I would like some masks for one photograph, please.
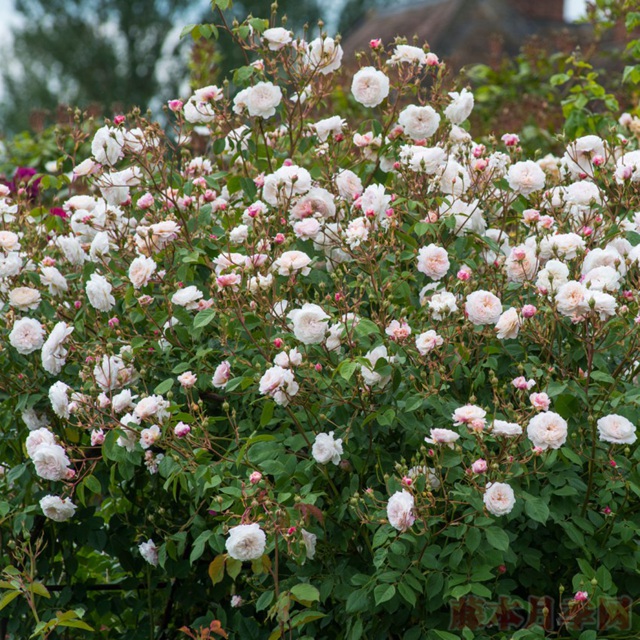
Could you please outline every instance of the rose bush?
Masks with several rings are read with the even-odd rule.
[[[568,141],[565,157],[528,158],[512,139],[477,142],[463,126],[473,109],[473,93],[444,91],[445,67],[429,49],[374,41],[350,79],[336,85],[343,58],[340,43],[322,34],[308,44],[266,20],[252,18],[229,29],[248,59],[229,85],[198,88],[187,101],[171,100],[171,132],[132,113],[88,133],[78,130],[68,175],[41,176],[42,192],[53,191],[62,211],[53,214],[26,189],[0,188],[2,484],[0,515],[4,569],[0,613],[3,636],[137,638],[209,637],[207,633],[240,638],[474,638],[597,637],[583,615],[590,604],[637,598],[639,362],[640,203],[634,146],[618,137]],[[599,615],[608,637],[628,637],[638,631],[638,621]],[[505,602],[511,619],[491,618]],[[461,602],[477,607],[461,619]],[[532,597],[546,597],[544,612]]]

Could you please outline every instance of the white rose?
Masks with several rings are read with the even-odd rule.
[[[316,38],[308,45],[307,56],[307,61],[310,67],[318,70],[321,74],[325,75],[334,71],[340,68],[343,55],[343,48],[332,38],[329,37],[325,38]]]
[[[502,312],[502,305],[500,299],[490,292],[482,290],[478,290],[468,295],[465,305],[465,310],[470,321],[475,325],[497,324]]]
[[[415,517],[413,513],[414,503],[414,498],[409,492],[403,490],[394,493],[388,501],[387,508],[387,517],[391,526],[398,530],[403,532],[409,529],[415,523]]]
[[[536,191],[543,189],[545,184],[545,175],[543,171],[535,161],[528,160],[515,163],[510,167],[507,174],[507,178],[509,185],[513,190],[526,196]]]
[[[115,305],[116,301],[112,294],[112,286],[104,276],[93,273],[86,285],[86,291],[90,304],[97,310],[103,312],[111,311]]]
[[[315,131],[315,132],[320,142],[325,142],[331,134],[335,135],[340,134],[342,130],[346,125],[346,120],[339,116],[334,116],[321,120],[309,126]]]
[[[434,147],[429,148],[417,145],[405,145],[401,148],[400,155],[400,159],[410,167],[412,171],[423,173],[428,175],[432,175],[436,173],[445,165],[447,160],[446,153],[442,148]]]
[[[426,62],[426,52],[421,48],[409,45],[397,45],[394,49],[394,51],[391,57],[386,63],[392,65],[402,63],[416,64],[423,66]]]
[[[557,292],[560,287],[568,281],[569,269],[564,263],[558,260],[552,259],[547,262],[544,268],[538,274],[536,282],[537,287],[551,293]]]
[[[22,318],[14,323],[11,333],[9,335],[9,342],[20,354],[27,355],[41,348],[44,342],[44,330],[40,322],[31,318]]]
[[[277,271],[279,275],[288,276],[294,275],[300,273],[304,276],[308,275],[310,272],[309,264],[311,263],[311,259],[305,252],[294,250],[285,252],[274,262],[273,267]]]
[[[62,381],[58,381],[49,388],[48,396],[53,410],[56,415],[61,418],[66,419],[70,417],[69,396],[69,391],[72,389]]]
[[[522,428],[516,423],[511,423],[501,420],[495,420],[493,423],[492,433],[494,436],[513,437],[518,436],[522,434]]]
[[[434,243],[429,245],[419,250],[417,261],[418,262],[417,269],[422,273],[435,280],[440,280],[445,276],[450,266],[450,263],[447,252],[444,248],[436,246]]]
[[[527,436],[531,440],[535,447],[545,450],[549,448],[556,449],[560,448],[566,441],[568,432],[567,423],[558,413],[547,411],[534,416],[530,421],[527,427]]]
[[[47,495],[40,500],[40,506],[45,516],[57,522],[63,522],[73,517],[77,508],[70,498],[66,498],[63,500],[57,496]]]
[[[601,418],[597,421],[597,426],[599,434],[600,440],[616,444],[632,444],[637,440],[636,431],[636,427],[625,417],[616,414],[612,414]]]
[[[318,305],[310,303],[306,303],[299,309],[294,309],[287,314],[287,318],[293,323],[293,331],[296,338],[305,344],[318,344],[323,341],[328,328],[328,320],[330,316],[325,313]]]
[[[285,203],[293,196],[305,193],[311,189],[311,176],[307,170],[301,167],[294,165],[284,166],[265,177],[263,189],[263,197],[266,202],[274,206]]]
[[[532,280],[535,275],[538,268],[538,262],[534,248],[528,245],[520,245],[513,248],[510,252],[505,262],[505,270],[510,281],[523,283],[523,282]]]
[[[30,432],[30,433],[26,439],[25,444],[28,456],[33,459],[34,455],[41,446],[46,445],[55,445],[56,443],[54,434],[48,429],[44,427],[42,427]]]
[[[352,171],[348,169],[343,169],[336,175],[334,179],[339,195],[347,201],[351,201],[363,193],[363,184],[359,177]]]
[[[281,366],[275,365],[266,371],[263,375],[259,383],[259,390],[261,394],[271,396],[277,404],[284,406],[288,405],[291,397],[295,396],[299,390],[299,386],[295,380],[294,373],[289,369],[285,369]]]
[[[416,347],[421,355],[425,355],[437,347],[442,345],[444,341],[442,337],[438,335],[434,330],[430,330],[417,336],[415,341]]]
[[[60,295],[64,293],[68,290],[68,285],[66,280],[57,268],[52,266],[48,267],[42,267],[41,270],[40,281],[43,286],[47,286],[50,294],[53,295]]]
[[[152,425],[151,427],[143,429],[140,434],[140,442],[141,446],[144,450],[148,449],[156,443],[160,438],[162,434],[160,429],[158,425]]]
[[[507,483],[488,483],[483,499],[484,503],[488,511],[495,516],[500,516],[505,515],[511,512],[516,502],[515,496],[513,490]]]
[[[144,560],[153,566],[158,566],[158,550],[153,540],[149,539],[148,541],[140,543],[138,547],[140,553]]]
[[[8,253],[14,251],[20,250],[19,236],[15,233],[7,230],[0,230],[0,247],[3,251]]]
[[[224,361],[217,366],[213,376],[212,377],[212,385],[217,388],[221,388],[224,389],[227,383],[231,377],[231,369],[229,361]]]
[[[66,340],[74,330],[74,326],[69,326],[64,322],[60,322],[55,325],[48,338],[42,346],[41,356],[43,368],[50,374],[55,375],[59,374],[66,361],[67,351],[63,345]]]
[[[128,276],[135,289],[139,289],[147,284],[152,276],[155,272],[157,267],[156,262],[150,257],[139,256],[133,260],[128,271]]]
[[[459,125],[468,118],[474,106],[474,98],[473,94],[465,89],[460,92],[450,92],[449,95],[452,99],[452,101],[446,108],[444,112],[445,117],[454,125]]]
[[[91,150],[96,161],[101,164],[114,165],[124,154],[125,141],[123,132],[119,129],[104,126],[96,132],[92,141]]]
[[[277,106],[281,103],[282,97],[282,91],[279,87],[270,82],[260,82],[249,89],[246,99],[246,104],[249,115],[253,117],[260,117],[266,119],[275,115]]]
[[[60,445],[54,444],[41,444],[33,454],[32,459],[35,466],[37,475],[42,478],[53,481],[58,481],[67,477],[70,462],[64,450]]]
[[[497,337],[502,340],[507,339],[515,339],[518,335],[521,324],[521,320],[517,311],[515,308],[510,308],[503,313],[502,313],[495,326],[495,330],[497,331]]]
[[[121,385],[119,378],[119,373],[124,367],[124,363],[119,356],[109,356],[105,354],[100,362],[94,366],[93,373],[96,384],[104,391],[110,391],[115,389]]]
[[[587,289],[580,283],[576,281],[569,281],[559,287],[555,298],[557,309],[562,315],[569,316],[577,316],[584,313],[587,313],[589,309],[587,297]]]
[[[589,309],[593,309],[597,313],[598,313],[601,320],[605,320],[616,315],[617,301],[612,295],[595,290],[587,290],[586,301]]]
[[[27,408],[22,412],[21,417],[23,421],[31,432],[47,426],[50,423],[45,413],[38,415],[34,408]]]
[[[428,305],[434,319],[438,321],[443,319],[445,316],[457,311],[457,304],[455,295],[446,291],[434,294],[429,300]]]
[[[383,376],[374,370],[379,359],[383,359],[390,363],[392,362],[392,358],[389,357],[385,346],[381,345],[368,352],[364,357],[369,361],[371,366],[369,367],[362,365],[361,368],[361,373],[366,385],[372,387],[384,388],[388,384],[391,379],[391,375]]]
[[[38,290],[28,287],[18,287],[11,290],[9,294],[9,305],[22,311],[33,310],[37,308],[41,300],[41,295]]]
[[[340,457],[343,452],[342,443],[342,439],[334,440],[333,436],[334,432],[332,430],[329,434],[323,433],[317,434],[312,448],[312,454],[314,459],[321,464],[326,464],[331,461],[334,465],[338,465],[340,461]]]
[[[431,137],[437,130],[440,123],[440,116],[431,106],[423,106],[409,105],[400,114],[398,120],[404,131],[404,133],[414,140],[421,140]]]
[[[292,41],[292,32],[281,27],[277,27],[266,29],[262,34],[262,38],[263,40],[271,51],[277,51],[283,48]]]
[[[380,104],[389,94],[389,78],[382,72],[370,66],[362,68],[354,75],[351,88],[355,100],[364,106],[369,107],[374,107]]]
[[[585,286],[592,290],[601,291],[608,291],[615,292],[621,287],[621,275],[617,270],[610,266],[600,266],[590,270],[585,275],[582,282]]]
[[[256,522],[252,524],[239,525],[230,529],[228,538],[225,544],[226,549],[230,557],[236,560],[244,561],[255,560],[261,557],[265,551],[266,543],[266,536],[264,532]]]
[[[198,309],[198,300],[203,299],[203,294],[196,286],[192,285],[179,290],[172,296],[171,301],[173,305],[185,307],[188,310]]]

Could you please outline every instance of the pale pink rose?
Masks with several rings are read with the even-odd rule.
[[[418,264],[417,269],[422,273],[435,280],[440,280],[445,276],[450,266],[450,263],[447,252],[444,248],[436,246],[435,244],[431,244],[420,249],[417,260]]]
[[[187,371],[180,375],[176,378],[183,388],[191,388],[196,384],[197,380],[197,376],[190,371]]]
[[[404,489],[393,494],[389,500],[387,506],[387,517],[391,526],[400,531],[406,531],[415,523],[415,517],[413,513],[414,499],[412,495]]]
[[[352,83],[351,90],[355,100],[366,107],[374,107],[380,104],[389,94],[389,78],[383,73],[373,67],[363,67],[354,75]]]
[[[488,483],[483,499],[485,506],[490,513],[497,516],[505,515],[511,512],[515,504],[515,496],[512,488],[507,483]]]
[[[160,429],[157,424],[150,427],[142,430],[140,434],[140,444],[143,449],[148,449],[156,443],[160,438],[162,434]]]
[[[601,418],[597,421],[597,426],[599,434],[599,440],[616,444],[632,444],[637,440],[636,431],[636,427],[625,417],[616,414],[612,414]]]
[[[479,290],[468,295],[465,305],[465,310],[470,321],[475,325],[496,324],[502,313],[502,305],[499,298],[487,291]]]
[[[444,342],[443,338],[432,329],[417,336],[415,344],[419,352],[423,356],[437,347],[442,346]]]
[[[544,451],[549,448],[556,449],[560,448],[566,441],[568,432],[567,423],[561,416],[553,412],[547,411],[534,416],[530,421],[527,427],[527,434],[534,446],[539,448]]]
[[[453,443],[459,439],[460,435],[453,431],[448,429],[438,428],[434,428],[430,430],[430,436],[425,438],[425,442],[432,444],[445,444],[452,448],[454,447]]]
[[[217,388],[224,388],[231,377],[231,369],[229,361],[224,361],[217,366],[217,367],[212,378],[212,385]]]
[[[482,459],[478,459],[472,463],[471,468],[472,472],[476,474],[481,474],[486,472],[488,467],[486,460]]]
[[[175,436],[179,438],[183,438],[187,436],[191,431],[190,426],[182,422],[180,422],[174,426],[174,432]]]
[[[548,411],[550,404],[550,400],[549,396],[545,393],[532,393],[530,396],[530,400],[532,405],[536,410],[541,411]]]
[[[285,252],[274,262],[273,267],[278,273],[279,275],[288,276],[300,273],[305,276],[310,273],[310,267],[311,259],[305,252],[294,250]]]
[[[385,330],[385,333],[390,336],[394,340],[401,341],[407,338],[411,333],[411,328],[404,320],[400,322],[396,320],[392,320]]]
[[[518,335],[521,324],[521,321],[515,308],[511,308],[502,313],[495,327],[498,339],[515,339]]]

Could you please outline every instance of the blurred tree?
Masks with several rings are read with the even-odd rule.
[[[84,107],[92,103],[99,104],[107,111],[116,104],[125,109],[134,105],[145,108],[159,89],[158,66],[163,57],[176,60],[176,45],[165,51],[168,34],[179,21],[178,17],[189,6],[194,6],[193,0],[14,0],[14,7],[23,17],[23,26],[14,32],[13,51],[5,60],[2,76],[4,85],[4,103],[0,109],[0,121],[6,131],[19,131],[27,126],[30,113],[35,109],[53,110],[61,102]],[[173,75],[176,84],[185,73]],[[207,3],[202,1],[202,10],[206,9]]]

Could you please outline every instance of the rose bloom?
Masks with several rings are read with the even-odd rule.
[[[249,115],[253,117],[260,117],[266,119],[275,115],[277,106],[281,103],[282,97],[282,91],[279,87],[270,82],[259,82],[248,90],[246,100],[246,104]]]
[[[518,335],[521,324],[521,320],[517,311],[515,308],[510,308],[502,314],[495,326],[495,329],[497,333],[497,337],[502,340],[505,339],[515,339]]]
[[[0,230],[0,249],[8,253],[13,251],[17,251],[20,247],[19,239],[18,235],[13,232],[5,230]]]
[[[587,290],[587,296],[586,300],[589,309],[593,308],[593,311],[599,314],[600,320],[605,320],[616,315],[617,301],[612,295],[598,291]]]
[[[32,458],[41,445],[56,445],[54,434],[50,430],[45,427],[42,427],[30,432],[26,439],[25,444],[28,456]]]
[[[338,135],[346,125],[346,120],[339,116],[333,116],[329,118],[323,119],[309,126],[315,131],[315,132],[320,142],[325,142],[331,134]]]
[[[434,320],[438,321],[443,319],[445,316],[457,311],[457,305],[455,295],[449,292],[443,291],[443,292],[435,294],[429,299],[428,304],[429,310],[430,310]]]
[[[518,436],[522,434],[522,428],[516,423],[511,423],[501,420],[494,420],[491,433],[495,436],[512,437]]]
[[[42,347],[41,356],[43,368],[49,373],[56,375],[59,373],[66,362],[67,351],[63,345],[66,340],[74,330],[74,326],[69,326],[64,322],[58,322],[54,327],[49,336]]]
[[[299,386],[295,379],[293,371],[284,368],[276,364],[265,372],[259,382],[259,390],[261,394],[271,396],[277,404],[284,406],[288,405],[291,397],[295,396],[299,390]]]
[[[558,311],[563,315],[568,316],[577,316],[589,312],[589,307],[587,297],[587,289],[580,283],[576,281],[568,281],[559,288],[555,298]]]
[[[418,264],[417,269],[429,277],[435,280],[440,280],[445,276],[450,266],[450,263],[447,252],[444,248],[436,246],[434,243],[420,249],[417,260]]]
[[[70,497],[63,500],[57,496],[47,495],[40,500],[40,506],[45,516],[57,522],[62,522],[68,520],[74,516],[77,506],[71,501]]]
[[[225,544],[226,549],[230,557],[236,560],[244,561],[255,560],[261,557],[265,551],[266,543],[266,536],[264,532],[256,522],[252,524],[239,525],[230,529],[228,538]]]
[[[318,344],[323,341],[328,328],[328,320],[330,316],[325,313],[318,305],[310,303],[306,303],[299,309],[294,309],[287,314],[287,318],[293,323],[293,331],[296,338],[305,344]]]
[[[41,295],[38,290],[28,287],[18,287],[11,290],[9,294],[9,302],[10,306],[14,307],[21,311],[33,310],[37,308],[41,300]]]
[[[262,34],[263,43],[265,41],[270,51],[277,51],[283,48],[292,41],[292,32],[281,27],[277,27],[266,29]]]
[[[537,278],[535,283],[538,288],[546,292],[553,293],[557,292],[560,287],[568,281],[569,269],[564,263],[556,259],[552,259],[547,262],[544,269],[538,272]]]
[[[340,457],[343,452],[342,443],[342,439],[334,440],[333,436],[334,432],[332,430],[329,434],[323,433],[317,434],[312,448],[312,456],[319,464],[326,464],[331,461],[334,465],[338,465],[340,461]]]
[[[484,503],[488,511],[495,516],[500,516],[505,515],[511,512],[515,504],[515,496],[513,490],[507,483],[488,483],[483,499]]]
[[[156,443],[160,438],[162,434],[160,429],[157,424],[150,427],[142,430],[140,434],[140,444],[143,449],[148,449]]]
[[[388,325],[385,330],[386,335],[388,335],[394,340],[403,340],[407,338],[412,332],[411,328],[407,322],[403,320],[402,323],[396,320],[392,320]]]
[[[538,268],[538,262],[534,248],[527,245],[519,245],[511,250],[505,262],[505,270],[510,281],[517,282],[522,282],[533,279]]]
[[[468,295],[465,305],[465,310],[470,321],[475,325],[497,324],[502,312],[502,305],[499,298],[487,291],[479,290]]]
[[[288,276],[294,275],[300,273],[304,276],[308,275],[310,272],[309,264],[311,263],[311,259],[305,252],[294,250],[285,252],[274,262],[273,267],[277,271],[279,275]]]
[[[530,396],[530,400],[532,405],[536,410],[541,411],[548,411],[550,404],[550,400],[549,396],[545,393],[532,393]]]
[[[294,165],[288,165],[280,168],[273,173],[265,176],[262,196],[267,203],[273,206],[284,203],[293,196],[303,194],[307,192],[311,189],[311,176],[307,170],[301,167]]]
[[[58,481],[67,478],[69,470],[70,461],[66,454],[65,450],[60,445],[54,444],[42,444],[37,448],[32,457],[33,462],[35,466],[37,475],[45,480]]]
[[[180,383],[183,388],[191,388],[196,384],[197,380],[197,376],[190,371],[186,371],[177,377],[178,382]]]
[[[304,240],[316,238],[321,229],[321,223],[315,218],[308,218],[294,223],[293,230],[297,238]]]
[[[318,70],[321,74],[326,75],[340,68],[343,55],[343,48],[330,37],[322,38],[318,37],[309,43],[307,51],[307,62],[310,67]]]
[[[635,432],[637,428],[626,418],[616,414],[612,414],[601,418],[597,421],[597,426],[600,440],[616,444],[632,444],[636,441],[637,437]]]
[[[9,342],[20,354],[27,355],[41,348],[44,342],[44,330],[40,322],[31,318],[22,318],[14,323],[11,333],[9,335]]]
[[[351,90],[356,101],[366,107],[374,107],[382,103],[389,94],[389,78],[382,72],[370,66],[361,68],[354,76],[352,83]]]
[[[466,405],[455,410],[452,416],[455,426],[459,426],[465,424],[474,429],[482,429],[486,422],[485,418],[486,414],[485,410],[475,405]]]
[[[586,246],[585,240],[580,235],[573,233],[567,233],[565,234],[557,234],[543,238],[540,244],[540,258],[544,260],[554,256],[561,257],[567,260],[571,260],[577,256],[578,251],[584,250]]]
[[[295,366],[299,366],[302,362],[302,356],[296,348],[294,348],[288,352],[284,351],[277,354],[274,358],[274,364],[286,369],[291,368]]]
[[[224,388],[231,377],[231,369],[229,361],[224,361],[217,366],[217,367],[212,378],[212,385],[217,388]]]
[[[429,138],[437,131],[440,121],[440,116],[431,106],[424,106],[408,105],[400,114],[398,120],[403,129],[405,134],[415,140],[421,140]]]
[[[158,566],[158,550],[153,540],[149,539],[147,542],[143,542],[139,544],[138,548],[140,553],[144,560],[153,566]]]
[[[515,163],[510,167],[507,175],[507,179],[510,187],[516,192],[526,196],[536,191],[543,189],[545,184],[545,175],[543,171],[535,161],[528,160]]]
[[[527,427],[527,435],[535,447],[545,450],[549,448],[556,449],[560,448],[566,441],[568,432],[567,423],[561,416],[553,412],[548,411],[534,416],[530,421]]]
[[[459,439],[460,435],[452,430],[440,428],[434,428],[430,430],[430,436],[425,437],[425,442],[432,444],[445,444],[452,448],[454,447],[453,443]]]
[[[291,218],[303,220],[312,217],[323,219],[335,218],[336,208],[333,195],[326,189],[315,187],[297,201],[291,210]]]
[[[512,380],[512,384],[519,390],[530,390],[536,383],[534,379],[527,380],[524,376],[520,376]]]
[[[133,260],[129,268],[128,276],[135,289],[138,289],[146,285],[149,281],[151,277],[155,272],[157,267],[156,262],[150,257],[139,256]]]
[[[172,304],[184,307],[188,310],[193,310],[198,308],[198,300],[203,299],[203,294],[196,286],[192,285],[179,290],[172,296],[171,300]]]
[[[409,45],[397,45],[394,49],[394,51],[391,57],[386,63],[391,65],[403,63],[416,64],[422,66],[426,63],[427,55],[423,49],[421,48]]]
[[[452,99],[451,103],[446,108],[444,112],[445,117],[454,125],[460,125],[468,118],[474,106],[474,98],[473,94],[465,89],[460,92],[450,92],[449,95]]]
[[[398,530],[403,532],[409,529],[415,523],[415,517],[412,511],[414,507],[414,498],[409,492],[403,490],[394,493],[390,498],[387,505],[387,517],[391,526]]]
[[[390,363],[393,360],[388,355],[387,349],[383,344],[366,353],[364,357],[370,362],[370,367],[361,364],[361,374],[367,386],[372,387],[384,388],[389,383],[391,379],[390,375],[383,376],[378,372],[374,370],[379,359],[383,359]]]
[[[57,416],[64,419],[69,418],[70,414],[69,397],[70,387],[61,381],[58,381],[50,387],[48,394],[52,409]]]
[[[472,472],[476,474],[486,473],[488,466],[486,460],[482,459],[478,459],[472,463],[471,468]]]
[[[584,276],[582,283],[591,290],[615,292],[621,287],[621,275],[617,270],[610,266],[600,266],[590,270]]]
[[[363,193],[363,185],[361,179],[352,171],[348,169],[343,169],[334,177],[334,181],[338,190],[339,195],[346,200],[350,202]]]
[[[422,333],[416,337],[416,342],[415,340],[416,347],[421,355],[425,355],[437,347],[442,346],[444,342],[443,338],[437,334],[434,330],[429,330],[426,332]]]
[[[170,404],[159,395],[153,395],[142,398],[137,404],[134,411],[135,416],[139,421],[148,419],[155,416],[158,421],[161,422],[169,415],[166,409]]]
[[[108,312],[116,305],[115,297],[111,294],[112,286],[104,276],[93,273],[86,285],[86,292],[92,307],[101,312]]]

